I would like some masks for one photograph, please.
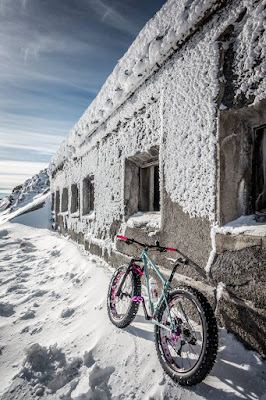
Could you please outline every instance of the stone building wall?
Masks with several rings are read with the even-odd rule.
[[[237,239],[231,235],[213,238],[214,226],[224,224],[246,213],[251,213],[253,134],[257,127],[266,124],[263,91],[264,80],[260,78],[253,88],[254,78],[245,70],[246,79],[251,85],[245,89],[243,78],[235,75],[242,64],[241,51],[249,51],[245,31],[253,25],[257,7],[266,2],[240,1],[221,2],[221,7],[207,14],[192,32],[158,68],[85,140],[67,160],[53,168],[51,186],[57,210],[55,220],[57,229],[84,244],[86,249],[103,257],[114,266],[127,261],[136,253],[134,247],[115,240],[115,236],[122,233],[126,236],[150,243],[158,239],[162,245],[177,247],[191,262],[178,271],[179,282],[196,286],[208,297],[217,313],[219,322],[237,335],[248,346],[256,349],[266,356],[265,344],[262,340],[265,324],[263,287],[265,283],[265,254],[261,244],[243,239],[241,249],[233,246]],[[158,152],[160,187],[160,223],[155,225],[152,221],[140,226],[132,225],[130,215],[137,211],[141,195],[139,169],[142,162],[154,163]],[[92,210],[84,215],[83,204],[86,179],[92,179],[94,204]],[[77,185],[79,209],[71,213],[71,186]],[[171,265],[165,256],[156,253],[155,261],[169,272]],[[68,189],[68,211],[62,210],[62,194]],[[219,294],[217,288],[223,288],[222,299]],[[60,194],[60,208],[56,195]],[[256,59],[257,66],[262,64]]]

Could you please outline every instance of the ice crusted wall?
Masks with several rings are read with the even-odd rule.
[[[77,151],[77,147],[101,125],[127,98],[151,73],[159,67],[158,63],[162,63],[165,58],[174,51],[181,42],[190,34],[197,23],[202,19],[206,12],[211,8],[215,9],[218,5],[216,0],[194,0],[190,1],[184,0],[169,0],[155,16],[147,23],[129,49],[117,65],[103,86],[99,94],[86,111],[72,130],[68,138],[62,145],[57,153],[54,157],[52,163],[54,167],[61,163],[65,159],[67,159]]]
[[[178,27],[180,35],[177,41],[181,42],[208,8],[212,2],[191,1],[184,12],[184,2],[169,1],[155,18],[148,23],[116,68],[93,103],[85,113],[54,158],[52,166],[52,172],[66,159],[63,169],[57,172],[52,180],[52,191],[78,183],[82,192],[82,180],[89,175],[95,175],[95,213],[89,217],[65,216],[68,228],[87,233],[88,237],[109,237],[113,222],[124,220],[124,173],[125,159],[140,151],[144,151],[155,145],[160,145],[160,177],[166,190],[174,202],[178,202],[189,215],[204,218],[213,221],[215,217],[216,185],[216,161],[217,123],[219,84],[218,78],[220,57],[218,41],[220,36],[231,23],[239,29],[235,53],[235,70],[239,69],[237,80],[239,90],[247,92],[250,88],[244,86],[245,76],[253,82],[254,91],[261,97],[264,81],[259,73],[254,73],[250,69],[256,54],[263,55],[259,50],[264,37],[262,29],[258,40],[249,40],[248,33],[255,22],[256,18],[264,12],[261,8],[262,1],[255,7],[255,2],[238,0],[231,3],[218,13],[199,31],[165,62],[165,43],[163,38],[170,37],[170,23],[182,25]],[[142,82],[132,72],[137,62],[144,63],[144,54],[151,64],[156,60],[162,64],[151,76],[151,69],[138,69]],[[240,63],[245,63],[244,52],[250,55],[249,65],[244,68]],[[114,95],[115,82],[121,83],[119,90],[121,97]],[[244,19],[240,23],[236,22],[240,14],[247,7]],[[183,8],[178,17],[173,13],[175,6]],[[123,69],[128,71],[122,83],[119,75]],[[128,96],[134,92],[125,102],[120,101],[123,96]],[[171,36],[172,44],[176,41],[177,36]],[[142,47],[141,42],[149,44],[148,48]],[[149,80],[142,80],[149,74]],[[104,100],[108,94],[110,101]]]
[[[266,0],[261,1],[244,1],[243,3],[247,10],[243,20],[238,29],[239,33],[234,44],[235,54],[234,71],[237,77],[237,89],[236,96],[243,94],[248,98],[254,96],[254,103],[266,97],[266,82],[265,78],[266,64]]]

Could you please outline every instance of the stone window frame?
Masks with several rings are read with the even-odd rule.
[[[217,185],[217,198],[216,203],[217,221],[220,227],[236,219],[243,215],[251,215],[255,213],[253,196],[254,188],[254,169],[253,165],[254,153],[254,139],[256,131],[266,126],[266,99],[262,99],[261,101],[248,107],[236,108],[225,110],[220,110],[218,126],[219,132],[219,140],[217,148],[217,162],[218,166]]]
[[[159,146],[153,146],[148,151],[138,152],[136,154],[125,159],[124,193],[125,216],[126,220],[132,215],[138,212],[156,212],[161,213],[161,198],[162,194],[161,185],[158,178],[158,197],[159,195],[158,203],[159,209],[154,211],[154,171],[155,167],[158,167],[157,171],[159,176],[160,165],[159,160]]]
[[[61,204],[61,212],[63,213],[68,212],[69,202],[69,191],[68,187],[64,187],[62,191]]]
[[[91,174],[82,180],[82,215],[84,216],[89,215],[94,212],[95,204],[95,182],[94,175]]]
[[[70,210],[71,214],[77,213],[79,211],[80,201],[80,194],[79,185],[76,183],[72,183],[70,189],[71,195],[71,199]]]

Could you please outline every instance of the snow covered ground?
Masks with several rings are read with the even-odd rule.
[[[266,399],[266,383],[265,364],[255,352],[245,350],[242,345],[224,330],[220,330],[220,345],[218,359],[212,373],[204,382],[193,388],[183,388],[175,384],[163,372],[156,355],[153,337],[153,326],[145,321],[141,312],[131,326],[123,330],[114,327],[109,321],[106,309],[106,293],[112,270],[104,261],[85,252],[80,246],[52,231],[16,223],[8,222],[0,226],[0,392],[1,400],[42,398],[49,399],[77,400],[136,399],[142,400],[189,399],[225,400],[230,399]],[[24,224],[28,223],[25,217]]]

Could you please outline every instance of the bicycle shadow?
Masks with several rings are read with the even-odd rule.
[[[262,399],[266,392],[266,375],[265,366],[257,353],[251,351],[247,351],[241,343],[234,338],[232,334],[228,334],[225,329],[219,329],[219,348],[216,362],[209,376],[201,383],[193,388],[187,390],[201,396],[207,400],[221,400],[244,399],[249,400]],[[257,384],[259,380],[260,385]]]
[[[216,362],[209,376],[201,383],[196,386],[184,389],[192,394],[196,394],[207,400],[225,400],[240,399],[251,400],[262,399],[266,392],[266,374],[265,365],[258,354],[251,351],[247,351],[241,343],[235,339],[232,334],[227,333],[225,329],[219,329],[219,348]],[[148,323],[151,327],[147,330],[147,322],[143,315],[137,315],[132,326],[125,329],[131,334],[149,341],[154,342],[153,325]],[[171,382],[171,386],[175,387],[179,390],[180,388]],[[141,326],[143,323],[143,329]]]
[[[124,330],[126,330],[131,334],[137,337],[142,338],[149,341],[154,342],[154,335],[153,330],[154,328],[152,323],[146,320],[144,316],[142,315],[136,315],[136,316],[131,326],[128,327]],[[142,325],[143,323],[143,327],[142,329]]]

